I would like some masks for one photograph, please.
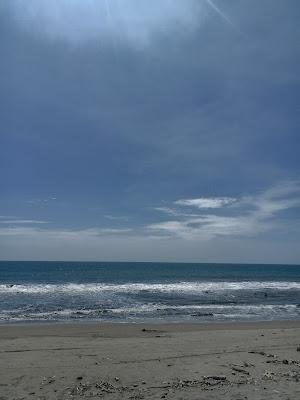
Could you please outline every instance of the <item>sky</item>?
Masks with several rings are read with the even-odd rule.
[[[277,263],[300,263],[300,189],[299,124],[300,4],[297,0],[12,0],[0,1],[0,260],[66,260]]]

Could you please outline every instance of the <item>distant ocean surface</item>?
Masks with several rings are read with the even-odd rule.
[[[35,322],[63,322],[86,321],[129,322],[207,322],[300,319],[300,266],[278,265],[210,264],[160,263],[61,262],[4,262],[0,263],[0,323]]]

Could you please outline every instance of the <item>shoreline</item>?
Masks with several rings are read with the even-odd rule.
[[[300,319],[281,319],[277,320],[238,321],[202,321],[195,322],[183,321],[166,322],[160,321],[138,322],[125,322],[115,321],[117,322],[99,321],[95,320],[91,321],[50,321],[16,322],[0,323],[0,340],[1,338],[1,331],[7,329],[13,329],[23,328],[27,330],[31,328],[43,331],[42,330],[43,328],[56,330],[62,329],[73,330],[96,329],[94,328],[109,329],[117,329],[122,328],[135,330],[141,328],[157,327],[175,332],[176,331],[191,331],[214,330],[239,330],[264,329],[280,329],[284,323],[284,329],[300,328]]]

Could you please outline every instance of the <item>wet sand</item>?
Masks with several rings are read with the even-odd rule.
[[[4,325],[0,326],[0,400],[43,399],[183,399],[232,399],[236,400],[255,399],[300,399],[300,321],[279,321],[275,322],[219,324],[152,324],[98,324]]]

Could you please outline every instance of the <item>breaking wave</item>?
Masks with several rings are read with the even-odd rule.
[[[226,291],[253,290],[300,290],[300,282],[270,281],[241,281],[237,282],[231,281],[224,281],[220,282],[188,282],[166,283],[137,283],[115,284],[92,283],[78,284],[74,283],[60,284],[0,284],[0,293],[15,294],[21,293],[38,294],[64,293],[66,294],[83,293],[87,292],[92,293],[110,292],[121,293],[136,293],[144,291],[160,293],[170,293],[174,292],[195,294],[209,291],[213,292]]]
[[[74,321],[78,320],[125,321],[139,322],[151,319],[169,321],[180,320],[194,322],[240,320],[255,320],[262,319],[266,320],[281,319],[299,318],[300,314],[300,307],[294,304],[260,305],[216,305],[212,304],[204,305],[175,306],[171,307],[159,304],[149,304],[144,305],[106,309],[59,309],[48,311],[40,311],[33,306],[21,309],[3,310],[0,313],[0,321],[18,322],[25,321]]]

